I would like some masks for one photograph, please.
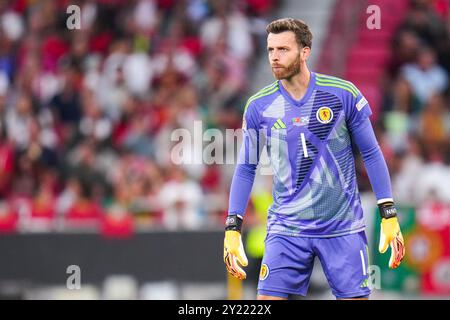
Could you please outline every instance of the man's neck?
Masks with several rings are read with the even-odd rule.
[[[295,100],[299,100],[303,98],[307,91],[311,76],[310,70],[306,67],[298,74],[288,79],[282,79],[281,81],[283,86],[286,90]]]

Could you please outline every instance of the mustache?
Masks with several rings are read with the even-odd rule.
[[[284,69],[285,66],[278,64],[274,64],[273,63],[272,68],[281,67],[283,67]]]

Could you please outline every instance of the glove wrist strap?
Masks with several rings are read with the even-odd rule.
[[[226,225],[225,229],[226,231],[231,230],[241,232],[243,220],[237,215],[229,215],[226,220],[225,226]]]
[[[397,210],[393,202],[384,202],[386,203],[382,203],[378,204],[378,206],[381,218],[389,219],[397,216]]]

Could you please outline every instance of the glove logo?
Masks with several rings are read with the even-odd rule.
[[[227,217],[226,224],[228,226],[232,224],[235,224],[236,222],[234,217]]]
[[[262,281],[266,279],[268,277],[269,273],[269,269],[267,265],[268,264],[262,264],[261,267],[259,279]]]
[[[333,118],[333,111],[328,107],[324,106],[324,107],[319,108],[316,114],[316,117],[319,122],[323,124],[326,124],[331,122]]]

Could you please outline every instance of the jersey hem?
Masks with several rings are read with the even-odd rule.
[[[366,227],[365,225],[362,227],[345,231],[339,231],[335,233],[322,235],[323,234],[311,234],[297,233],[282,231],[273,231],[269,230],[268,229],[267,234],[279,234],[287,236],[298,237],[319,238],[328,238],[342,236],[362,232],[360,231],[365,231]]]

